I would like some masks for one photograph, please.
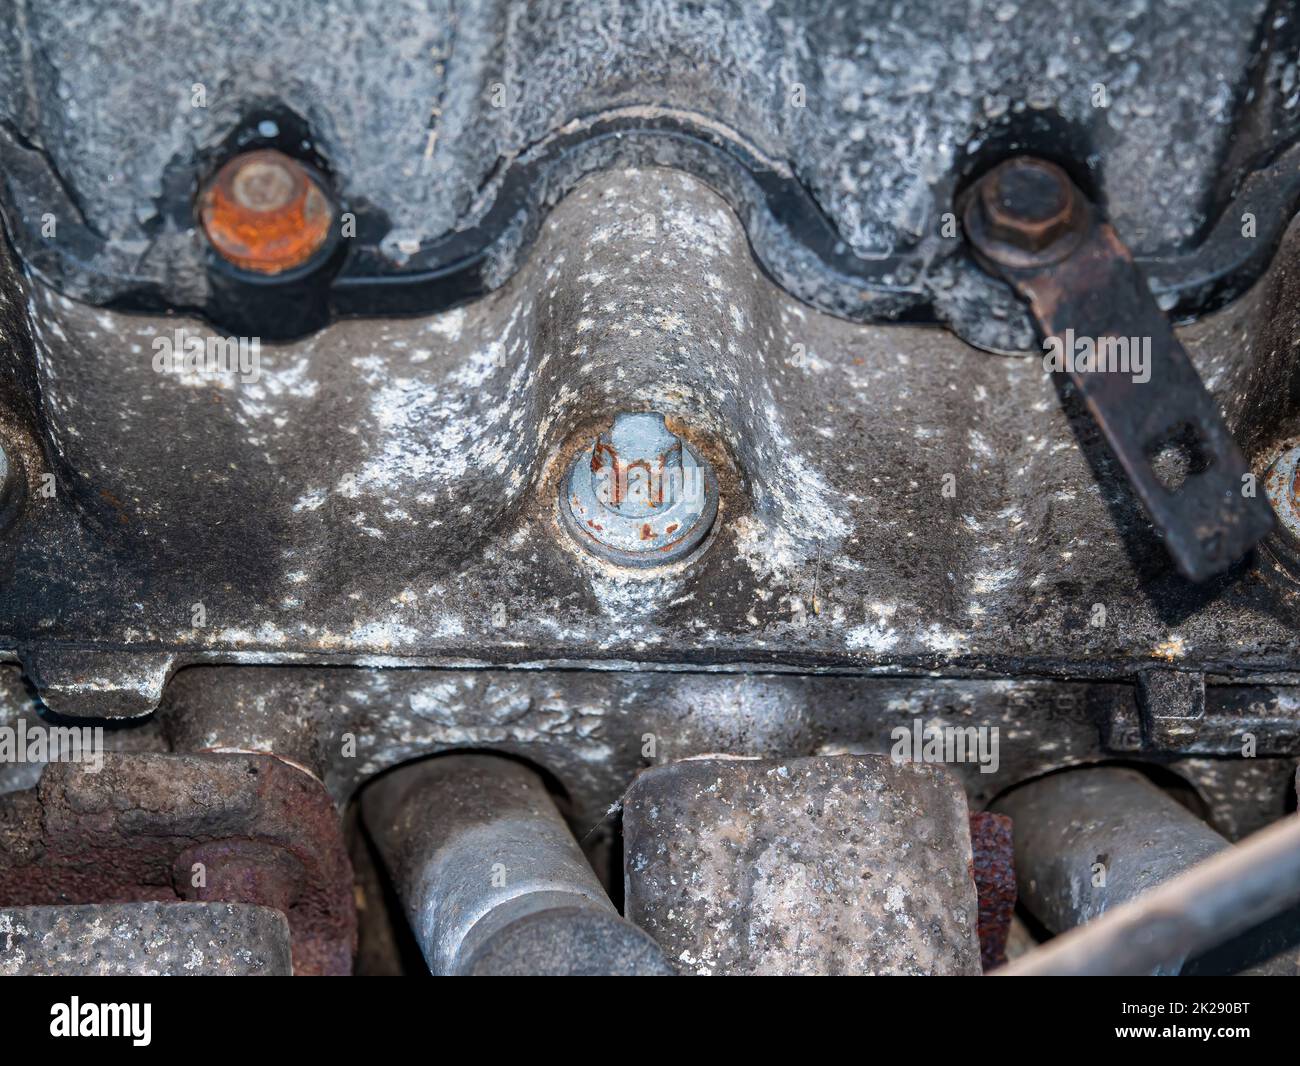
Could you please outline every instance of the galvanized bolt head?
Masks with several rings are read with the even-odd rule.
[[[1081,235],[1085,209],[1082,195],[1062,168],[1047,161],[1030,157],[1018,157],[1002,163],[979,180],[966,210],[965,221],[968,235],[982,253],[1009,265],[1056,259],[1067,253]]]
[[[1300,445],[1285,449],[1273,463],[1265,475],[1264,484],[1265,493],[1278,520],[1278,535],[1300,546]]]
[[[593,487],[600,502],[620,515],[643,517],[659,513],[666,504],[671,505],[673,494],[682,488],[682,442],[667,429],[663,415],[649,413],[618,416],[610,430],[599,435],[591,456]]]
[[[662,413],[630,413],[617,416],[609,430],[601,433],[591,447],[579,455],[562,483],[560,509],[566,528],[585,549],[602,558],[620,565],[639,567],[662,565],[682,558],[700,543],[716,517],[718,492],[713,471],[688,446],[669,430]]]

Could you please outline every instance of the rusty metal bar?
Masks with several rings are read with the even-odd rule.
[[[1062,358],[1062,362],[1183,575],[1200,582],[1230,567],[1271,530],[1274,518],[1262,493],[1253,494],[1248,467],[1211,397],[1119,236],[1060,168],[1039,159],[1020,158],[1009,160],[980,179],[964,205],[964,226],[979,259],[1027,300],[1037,324]],[[1176,484],[1157,470],[1156,460],[1166,448],[1183,454],[1186,477]]]
[[[1035,916],[1063,934],[1041,948],[994,972],[1001,975],[1177,974],[1189,958],[1254,927],[1300,901],[1300,819],[1291,818],[1263,830],[1235,848],[1136,772],[1115,768],[1091,768],[1054,775],[1016,790],[997,807],[1015,818],[1017,871],[1022,897]]]

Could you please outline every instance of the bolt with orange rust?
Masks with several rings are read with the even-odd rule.
[[[718,511],[718,486],[710,465],[668,428],[664,415],[657,412],[619,413],[589,447],[578,454],[561,486],[561,517],[568,530],[585,549],[603,559],[623,566],[648,567],[674,562],[687,556],[704,540]]]
[[[1264,487],[1266,496],[1279,521],[1276,536],[1283,538],[1295,547],[1300,548],[1300,445],[1293,445],[1284,449],[1271,465],[1265,475]]]
[[[978,181],[966,205],[963,221],[969,239],[980,253],[1001,264],[1012,267],[1045,265],[1063,258],[1078,243],[1087,220],[1086,201],[1066,172],[1054,163],[1031,157],[1015,157],[997,166]]]
[[[333,208],[312,171],[301,162],[273,149],[261,149],[238,155],[222,166],[203,190],[198,210],[204,231],[215,250],[231,264],[259,274],[274,275],[305,265],[326,245],[333,219]]]

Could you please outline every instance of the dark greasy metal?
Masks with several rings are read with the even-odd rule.
[[[1285,445],[1266,471],[1264,478],[1264,491],[1277,519],[1277,527],[1266,543],[1271,553],[1278,558],[1293,576],[1300,577],[1300,444],[1292,441]]]
[[[362,816],[391,876],[428,965],[435,975],[535,974],[540,975],[647,975],[671,973],[651,939],[617,914],[538,775],[523,765],[497,755],[452,755],[404,766],[374,781],[362,794]]]
[[[1005,267],[1025,268],[1049,266],[1071,253],[1085,235],[1090,215],[1081,195],[1062,169],[1044,160],[1014,159],[1005,162],[992,170],[976,184],[971,212],[966,215],[967,233],[976,235],[981,255]]]
[[[914,763],[895,764],[888,756],[840,756],[776,759],[699,758],[658,766],[638,776],[625,797],[623,809],[625,902],[627,918],[649,931],[682,974],[979,974],[978,902],[971,874],[971,839],[965,795],[944,767]]]
[[[1230,845],[1223,837],[1137,771],[1113,766],[1064,771],[1019,787],[997,802],[994,809],[1011,817],[1014,825],[1015,870],[1021,902],[1050,931],[1061,933],[1092,920],[1185,871]],[[1163,959],[1159,973],[1177,974],[1186,958]]]
[[[283,909],[291,930],[294,972],[303,975],[349,973],[356,941],[351,869],[342,840],[337,810],[322,786],[308,774],[269,756],[237,754],[129,754],[106,752],[101,770],[70,763],[49,764],[34,789],[0,795],[0,906],[65,903],[96,904],[136,900],[250,903]]]
[[[1151,750],[1164,751],[1185,749],[1197,744],[1206,721],[1206,692],[1205,677],[1201,673],[1159,669],[1152,669],[1139,672],[1137,691],[1145,747]],[[1241,731],[1237,738],[1244,743],[1246,727],[1238,722]],[[1243,754],[1240,743],[1233,754]]]
[[[1096,976],[1176,973],[1190,955],[1206,950],[1279,914],[1300,900],[1300,817],[1293,816],[1265,829],[1232,848],[1219,851],[1149,891],[1115,907],[1098,920],[1052,940],[995,972],[1007,976]],[[1158,848],[1167,843],[1162,836],[1153,841]]]
[[[531,261],[495,296],[435,318],[335,325],[303,344],[262,345],[258,380],[155,372],[150,349],[182,325],[212,342],[220,339],[193,320],[121,314],[67,301],[0,268],[13,317],[5,325],[1,368],[35,412],[28,472],[56,477],[56,496],[30,492],[19,535],[0,537],[0,657],[21,661],[51,710],[94,717],[148,714],[174,671],[196,663],[429,667],[624,666],[883,674],[1125,680],[1149,665],[1230,672],[1237,681],[1287,685],[1300,657],[1300,584],[1269,569],[1205,592],[1178,576],[1135,500],[1097,488],[1092,458],[1118,479],[1109,456],[1074,447],[1075,435],[1097,438],[1086,412],[1062,407],[1037,361],[991,358],[942,331],[856,325],[813,312],[776,289],[753,263],[741,224],[706,186],[682,174],[652,169],[601,174],[554,207]],[[612,411],[649,408],[677,417],[718,474],[722,511],[705,558],[627,582],[575,548],[557,522],[557,485],[574,450],[588,444]],[[1218,380],[1234,426],[1262,457],[1282,435],[1300,353],[1289,341],[1300,305],[1300,275],[1282,268],[1300,253],[1298,226],[1270,277],[1234,306],[1182,333],[1204,375]]]
[[[176,675],[156,719],[106,733],[107,739],[146,745],[165,741],[176,749],[252,747],[306,767],[324,782],[341,807],[372,774],[422,756],[459,749],[498,749],[548,768],[572,799],[575,824],[593,826],[645,765],[716,752],[776,758],[845,752],[890,752],[895,729],[911,730],[917,719],[940,726],[998,728],[1003,736],[997,765],[951,764],[977,810],[1017,783],[1059,768],[1121,755],[1148,757],[1134,685],[1027,680],[988,680],[629,670],[382,670],[223,666],[190,668]],[[1300,692],[1293,686],[1228,685],[1217,679],[1206,688],[1207,709],[1195,738],[1183,737],[1157,755],[1207,799],[1223,832],[1234,839],[1284,815],[1300,743]],[[0,708],[31,700],[17,667],[0,670]],[[646,733],[656,738],[653,756],[645,754]],[[1257,757],[1241,760],[1248,739]],[[16,764],[11,772],[21,780],[27,768]]]
[[[717,0],[625,0],[611,5],[541,5],[509,0],[462,9],[446,0],[395,7],[380,0],[249,0],[240,7],[241,32],[232,32],[223,8],[199,7],[181,24],[161,5],[49,0],[0,39],[0,134],[7,220],[29,263],[73,297],[152,308],[205,305],[204,277],[190,211],[192,193],[213,154],[257,147],[302,150],[334,162],[359,219],[353,250],[331,293],[340,314],[416,313],[490,290],[519,262],[544,210],[591,171],[643,164],[683,167],[714,183],[734,203],[767,270],[800,296],[833,313],[889,320],[934,316],[998,349],[1031,342],[1027,317],[941,230],[954,183],[1009,148],[1088,161],[1100,193],[1186,313],[1243,289],[1267,262],[1300,187],[1296,158],[1284,154],[1298,132],[1292,81],[1298,31],[1269,4],[1216,0],[1187,7],[1152,5],[1120,11],[1075,0],[1040,0],[1001,18],[954,19],[943,0],[854,0],[828,11],[792,2],[738,6]],[[123,70],[121,41],[173,40],[172,52]],[[1259,218],[1259,238],[1241,241],[1238,221],[1247,209]],[[58,240],[41,232],[46,212],[59,218]]]
[[[1233,565],[1271,530],[1273,519],[1262,492],[1255,492],[1248,465],[1127,248],[1094,205],[1087,202],[1062,169],[1041,160],[1020,158],[1007,161],[980,179],[966,201],[963,217],[966,233],[978,256],[1028,301],[1039,328],[1069,360],[1070,377],[1096,421],[1181,572],[1191,580],[1204,581]],[[1102,370],[1087,365],[1074,369],[1076,339],[1094,347],[1095,359],[1125,353],[1124,365]],[[1157,462],[1166,448],[1178,451],[1189,468],[1180,484],[1158,471]],[[1130,361],[1141,354],[1144,366]]]
[[[1006,961],[1006,947],[1017,897],[1013,844],[1013,825],[1010,817],[990,812],[975,812],[970,815],[974,880],[978,897],[979,915],[978,927],[983,971],[987,972]]]
[[[147,902],[138,902],[47,906],[0,907],[0,975],[83,976],[118,975],[147,976],[289,976],[292,972],[289,928],[282,912],[266,906],[238,903]]]

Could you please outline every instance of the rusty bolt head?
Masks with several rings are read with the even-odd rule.
[[[611,429],[600,434],[592,453],[591,464],[594,491],[599,502],[619,514],[634,517],[648,516],[673,503],[682,486],[682,442],[669,431],[662,415],[649,413],[622,415],[616,418]]]
[[[1084,208],[1083,198],[1065,171],[1055,164],[1036,158],[1022,157],[1005,161],[980,179],[966,213],[968,234],[981,252],[1010,265],[1019,265],[1018,260],[1053,259],[1068,252],[1081,232]]]
[[[1300,545],[1300,445],[1284,449],[1267,471],[1264,481],[1265,493],[1278,519],[1278,534],[1293,544]]]
[[[205,188],[200,199],[200,219],[209,241],[221,256],[238,267],[270,276],[306,264],[327,242],[333,215],[331,205],[311,171],[303,163],[275,150],[265,149],[242,154],[225,163]]]
[[[686,555],[702,541],[717,514],[717,482],[709,466],[669,430],[662,413],[632,413],[616,416],[610,429],[598,436],[589,451],[582,452],[561,484],[561,515],[569,531],[582,546],[599,557],[621,565],[642,567],[670,563]]]

